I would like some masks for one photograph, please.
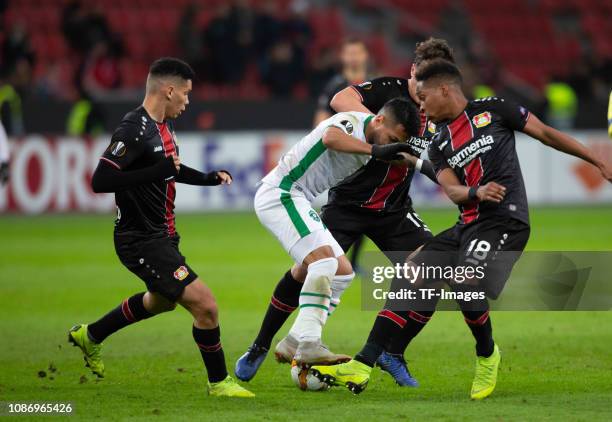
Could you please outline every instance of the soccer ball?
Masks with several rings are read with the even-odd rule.
[[[310,367],[306,365],[298,365],[294,359],[291,364],[291,375],[292,379],[295,384],[299,388],[304,391],[317,391],[326,390],[330,388],[330,386],[323,382],[322,382],[316,377],[310,373],[309,369]]]

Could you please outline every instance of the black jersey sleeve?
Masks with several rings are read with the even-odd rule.
[[[376,114],[388,100],[398,97],[409,97],[408,84],[408,80],[402,78],[386,77],[381,77],[355,85],[351,87],[356,90],[361,97],[363,105]]]
[[[105,159],[101,160],[93,174],[91,183],[92,189],[95,193],[117,192],[141,185],[168,179],[177,175],[176,167],[174,165],[173,157],[168,156],[149,167],[136,170],[132,170],[124,171],[110,164],[113,164]]]
[[[510,129],[518,131],[522,131],[528,121],[530,113],[527,109],[511,101],[497,98],[492,100],[491,100],[495,105],[492,109],[500,116],[502,124]]]
[[[119,169],[123,170],[140,157],[144,150],[144,142],[141,142],[140,129],[136,123],[129,120],[124,120],[115,131],[111,138],[110,144],[101,157],[102,160],[109,162]]]
[[[194,185],[205,186],[215,186],[221,184],[221,180],[218,176],[217,171],[206,173],[201,172],[197,170],[181,164],[180,166],[180,170],[175,180],[179,183]],[[219,170],[226,173],[231,176],[228,170]]]
[[[325,86],[323,90],[319,96],[317,102],[317,111],[324,111],[332,115],[336,113],[331,107],[330,103],[335,94],[347,86],[346,79],[336,76],[329,80]]]
[[[428,155],[431,162],[435,171],[436,177],[440,172],[446,168],[450,168],[443,154],[439,148],[439,141],[433,141],[429,144],[428,151]]]

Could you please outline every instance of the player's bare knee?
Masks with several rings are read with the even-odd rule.
[[[195,319],[200,327],[210,328],[214,327],[218,325],[218,308],[216,302],[203,303],[195,309],[192,312]]]
[[[215,327],[218,323],[218,307],[214,296],[209,288],[203,282],[197,282],[197,284],[194,283],[189,296],[190,300],[187,307],[201,327]]]
[[[303,264],[294,264],[291,269],[291,274],[294,279],[299,282],[303,283],[306,277],[307,273],[307,266]]]
[[[335,258],[334,252],[331,246],[322,246],[309,253],[304,259],[303,262],[304,265],[307,266],[319,260],[330,258]]]
[[[341,255],[343,256],[338,257],[338,268],[336,272],[336,275],[341,276],[349,275],[353,274],[353,269],[351,264],[347,257],[345,255]]]

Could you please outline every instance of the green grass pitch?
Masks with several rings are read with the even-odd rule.
[[[355,397],[342,387],[325,392],[301,392],[292,384],[288,366],[279,366],[270,355],[256,378],[247,385],[258,396],[252,400],[212,399],[205,394],[205,377],[199,353],[191,338],[191,318],[182,308],[120,331],[105,342],[106,379],[98,383],[84,367],[79,351],[66,343],[66,331],[75,323],[93,321],[130,294],[143,290],[143,284],[119,264],[112,245],[112,216],[63,216],[37,217],[5,216],[0,217],[0,402],[72,402],[77,417],[86,419],[195,420],[351,420],[586,420],[612,420],[612,312],[535,312],[531,313],[499,312],[492,314],[495,338],[504,353],[497,391],[485,402],[470,402],[469,394],[474,364],[473,340],[459,313],[441,311],[408,349],[409,366],[422,385],[417,389],[401,389],[376,368],[367,391]],[[183,237],[181,248],[189,263],[214,290],[219,303],[223,344],[230,370],[255,336],[274,285],[291,263],[287,255],[252,214],[178,215],[177,226]],[[612,250],[612,207],[532,209],[531,250]],[[362,346],[376,313],[360,311],[358,280],[349,290],[325,330],[324,339],[335,351],[353,354]],[[450,210],[421,210],[421,215],[435,233],[455,223],[456,213]]]

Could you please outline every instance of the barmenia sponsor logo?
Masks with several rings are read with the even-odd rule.
[[[495,142],[491,135],[482,135],[481,137],[472,142],[467,146],[462,149],[448,159],[448,162],[451,167],[454,168],[458,165],[463,165],[464,161],[469,161],[479,154],[487,151],[491,149],[491,145]]]

